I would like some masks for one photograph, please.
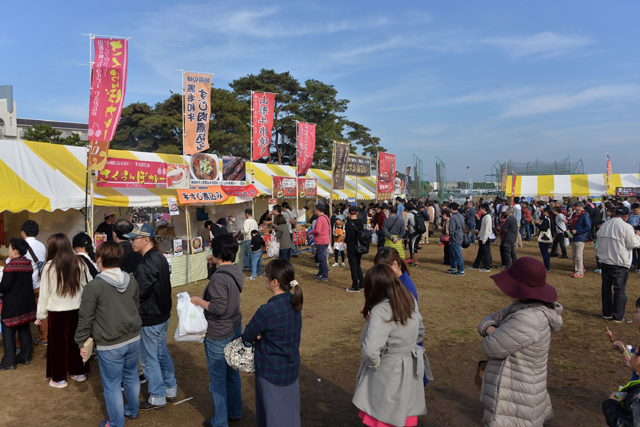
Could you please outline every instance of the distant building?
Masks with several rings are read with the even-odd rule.
[[[78,134],[81,140],[86,141],[88,138],[88,126],[86,123],[68,122],[20,118],[17,117],[16,103],[13,97],[13,89],[11,85],[0,86],[0,139],[22,139],[26,131],[34,125],[47,124],[56,129],[62,131],[61,137],[65,138],[70,136],[74,133]]]

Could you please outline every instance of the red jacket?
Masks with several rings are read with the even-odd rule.
[[[330,233],[331,229],[329,217],[323,214],[316,220],[316,224],[314,228],[310,233],[314,236],[314,245],[330,245]]]

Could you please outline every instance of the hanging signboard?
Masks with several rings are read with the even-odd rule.
[[[224,192],[220,186],[192,186],[188,189],[182,189],[177,191],[180,204],[206,204],[225,201],[229,196]]]
[[[190,182],[190,186],[219,186],[222,179],[222,173],[218,156],[214,154],[206,153],[199,153],[191,157],[190,162],[190,172],[191,177]]]
[[[254,185],[225,185],[228,183],[225,181],[221,187],[224,192],[229,196],[248,197],[256,197],[259,195],[259,191],[255,187]]]
[[[168,189],[184,189],[189,188],[190,182],[190,178],[189,165],[179,164],[167,164],[166,187]]]
[[[277,205],[277,199],[273,198],[270,198],[268,201],[268,211],[271,212],[273,211],[273,206]]]
[[[272,193],[272,198],[296,198],[296,178],[292,177],[273,176]]]
[[[385,194],[391,194],[394,190],[395,166],[395,155],[386,153],[380,152],[379,157],[377,176],[378,189],[378,193]]]
[[[253,92],[252,97],[252,162],[269,155],[271,136],[274,119],[275,93],[267,93]]]
[[[203,251],[204,250],[203,241],[202,237],[199,236],[192,239],[191,242],[192,253],[198,253]]]
[[[170,198],[168,197],[167,199],[169,212],[171,216],[179,215],[179,209],[177,204],[177,200],[174,198]]]
[[[228,184],[231,185],[238,185],[245,184],[247,180],[246,173],[246,159],[238,157],[228,156],[222,156],[223,169],[222,173],[222,177],[223,181],[228,182],[234,182],[234,184]]]
[[[315,136],[316,128],[316,124],[311,124],[299,122],[297,126],[297,176],[302,176],[306,175],[312,164],[315,150],[316,134]]]
[[[102,187],[148,188],[166,188],[166,181],[167,167],[166,163],[113,158],[108,158],[104,169],[98,173],[98,177],[97,186]]]
[[[182,240],[183,239],[175,239],[174,241],[173,239],[174,257],[183,255]]]
[[[630,197],[639,197],[640,195],[640,187],[616,187],[615,189],[615,193],[617,196]]]
[[[365,177],[371,177],[371,158],[364,156],[360,156],[352,154],[349,154],[347,164],[346,173],[347,175]]]
[[[313,178],[298,178],[298,182],[299,196],[300,198],[311,197],[317,197],[318,193],[317,192],[317,179]]]
[[[184,97],[184,154],[191,155],[207,150],[209,148],[208,133],[210,110],[211,75],[184,72],[184,86],[185,90]]]
[[[334,145],[334,150],[332,182],[332,190],[344,190],[346,178],[346,170],[349,154],[349,145],[347,144],[335,142]]]

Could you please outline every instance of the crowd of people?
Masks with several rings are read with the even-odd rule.
[[[632,264],[639,273],[640,204],[627,205],[627,200],[605,200],[598,207],[590,201],[506,201],[501,199],[443,203],[427,198],[408,200],[397,197],[393,203],[328,206],[317,203],[309,213],[308,239],[314,246],[318,282],[329,280],[328,252],[333,251],[336,269],[349,263],[351,282],[348,292],[365,292],[361,313],[367,322],[361,336],[362,362],[357,375],[353,401],[365,426],[417,426],[417,417],[426,413],[424,388],[433,377],[423,343],[425,330],[410,269],[420,267],[419,252],[438,229],[448,274],[465,276],[462,249],[477,245],[477,256],[469,269],[487,272],[493,270],[491,244],[499,240],[502,272],[490,277],[512,303],[482,320],[478,327],[487,361],[482,382],[485,426],[541,426],[553,413],[546,386],[547,364],[551,333],[562,327],[562,307],[557,301],[557,292],[545,280],[553,257],[567,257],[566,246],[571,246],[576,280],[584,276],[584,245],[594,243],[602,288],[602,318],[616,322],[633,322],[625,317],[626,284]],[[112,235],[94,251],[91,238],[83,232],[70,239],[61,232],[50,236],[45,244],[37,240],[39,225],[30,219],[21,226],[21,237],[10,238],[9,259],[0,282],[3,304],[1,314],[4,351],[0,370],[15,370],[20,365],[30,365],[34,344],[47,346],[46,378],[54,389],[66,388],[69,381],[86,382],[94,346],[108,414],[100,426],[120,427],[143,411],[162,409],[177,397],[178,384],[167,340],[172,304],[169,265],[157,242],[154,228],[148,223],[135,223],[109,215],[101,227]],[[300,341],[302,325],[303,292],[290,259],[297,254],[293,233],[298,224],[286,202],[256,220],[251,209],[246,209],[241,242],[227,230],[225,221],[204,223],[210,233],[209,281],[201,296],[191,296],[191,303],[204,309],[207,327],[204,345],[213,413],[204,426],[223,426],[242,417],[240,373],[226,364],[224,347],[240,336],[246,346],[254,346],[256,414],[257,426],[300,426]],[[243,270],[252,272],[246,280],[261,279],[272,296],[242,328],[241,296],[245,279]],[[636,416],[628,406],[640,400],[640,388],[629,387],[627,401],[622,394],[614,394],[603,406],[608,424]],[[261,269],[266,245],[259,227],[266,222],[273,223],[273,237],[279,244],[278,256]],[[372,245],[378,244],[372,269],[362,272],[361,235],[369,228],[373,233]],[[522,241],[537,238],[542,260],[516,255]],[[617,341],[613,347],[624,352],[623,363],[635,371],[640,368],[640,360]],[[39,327],[39,337],[34,341],[29,326],[32,321]],[[149,398],[140,401],[141,387],[146,382]],[[635,324],[640,330],[640,308],[636,309]],[[240,244],[243,248],[241,262],[236,264]]]

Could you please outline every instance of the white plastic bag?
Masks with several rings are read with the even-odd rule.
[[[275,230],[273,233],[272,231],[271,239],[268,245],[267,250],[267,256],[270,258],[276,258],[279,256],[280,244],[276,236]]]
[[[378,242],[378,237],[377,233],[373,232],[371,236],[371,243],[373,244],[377,244]]]
[[[178,299],[177,309],[179,320],[175,336],[176,341],[197,342],[203,342],[208,325],[204,313],[204,309],[191,303],[189,295],[186,291],[177,295]]]

